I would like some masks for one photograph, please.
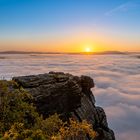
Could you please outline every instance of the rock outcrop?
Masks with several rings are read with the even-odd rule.
[[[44,118],[55,113],[61,114],[61,115],[63,119],[67,119],[70,117],[74,118],[79,121],[86,120],[93,125],[93,129],[98,132],[99,136],[95,139],[100,140],[115,140],[114,134],[112,130],[108,127],[106,116],[104,110],[100,107],[96,107],[95,104],[95,99],[93,94],[91,90],[94,86],[94,80],[87,76],[81,76],[81,77],[70,75],[72,74],[67,74],[59,72],[49,72],[51,73],[37,75],[27,76],[18,77],[14,77],[13,80],[15,81],[21,86],[32,94],[34,101],[35,104],[39,113],[43,114]]]

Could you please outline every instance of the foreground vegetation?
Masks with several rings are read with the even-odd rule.
[[[32,103],[32,96],[12,81],[6,82],[8,81],[0,81],[0,140],[63,140],[67,139],[71,137],[80,137],[84,139],[87,135],[88,136],[92,139],[94,139],[96,135],[97,135],[95,131],[93,131],[91,125],[86,122],[87,121],[78,122],[72,119],[71,119],[67,122],[63,122],[59,117],[59,115],[55,114],[45,119],[40,115],[37,113],[36,109]]]

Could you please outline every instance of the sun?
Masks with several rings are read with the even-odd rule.
[[[91,48],[87,47],[86,49],[85,47],[85,52],[91,52]]]
[[[90,53],[92,51],[91,47],[85,47],[85,51],[86,53]]]
[[[89,54],[93,53],[94,49],[93,45],[91,44],[86,45],[88,44],[84,45],[83,46],[83,52],[87,54]]]

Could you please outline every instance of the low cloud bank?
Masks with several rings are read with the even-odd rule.
[[[38,55],[34,56],[26,54],[27,55],[16,55],[2,55],[1,57],[6,59],[0,59],[0,79],[9,79],[14,76],[36,74],[42,73],[46,73],[50,71],[62,71],[71,73],[77,75],[88,75],[94,78],[96,86],[93,90],[93,92],[96,98],[96,104],[104,107],[105,111],[106,111],[110,127],[114,130],[116,134],[117,140],[139,140],[140,128],[139,124],[140,120],[140,59],[127,55],[68,55]]]

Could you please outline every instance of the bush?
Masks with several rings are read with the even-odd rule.
[[[90,136],[93,140],[96,135],[97,135],[95,131],[93,131],[91,125],[84,121],[80,123],[75,121],[75,120],[70,119],[70,121],[68,122],[63,122],[59,117],[59,115],[55,114],[45,119],[40,115],[38,113],[32,103],[32,96],[14,82],[12,81],[6,82],[8,81],[0,81],[0,140],[64,140],[71,137],[77,137],[82,136],[84,139],[87,135]]]
[[[30,126],[31,126],[36,122],[39,115],[36,111],[35,107],[33,106],[34,105],[28,102],[33,99],[32,98],[27,92],[22,89],[19,89],[15,82],[11,82],[13,81],[8,82],[4,81],[0,81],[0,100],[1,98],[0,105],[0,132],[2,133],[10,129],[10,128],[14,123],[18,122],[23,123],[26,127],[30,128]]]

